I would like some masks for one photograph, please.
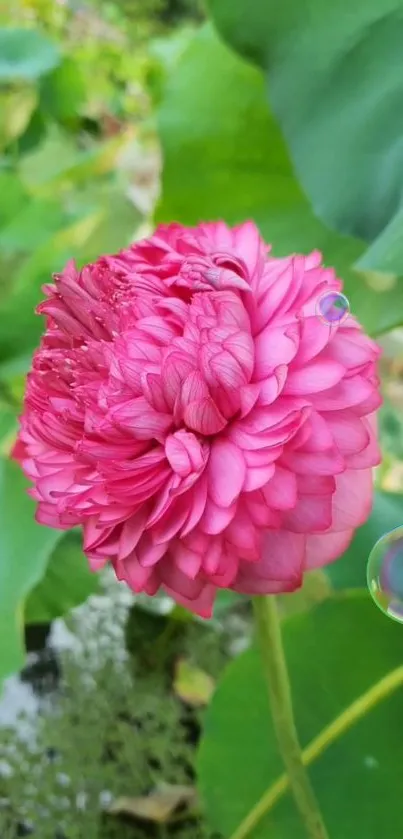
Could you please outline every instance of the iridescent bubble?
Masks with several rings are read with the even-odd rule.
[[[346,318],[349,313],[350,309],[348,298],[340,292],[331,291],[333,292],[325,292],[318,300],[316,308],[316,313],[318,317],[327,324],[341,323]]]
[[[376,604],[386,615],[399,622],[403,623],[403,526],[399,526],[381,537],[375,545],[370,554],[367,567],[367,581],[370,592]]]

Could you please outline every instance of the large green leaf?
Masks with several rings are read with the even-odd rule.
[[[372,241],[391,223],[401,204],[403,192],[403,73],[401,59],[403,36],[403,0],[339,0],[335,3],[312,0],[307,5],[295,0],[284,0],[280,3],[269,0],[209,0],[219,30],[238,49],[258,62],[268,73],[271,101],[288,143],[302,183],[320,216],[340,230]],[[365,266],[386,270],[380,253],[374,253]],[[400,272],[402,267],[403,247],[400,243]]]
[[[284,640],[290,670],[297,725],[303,748],[356,700],[402,664],[402,628],[382,615],[368,597],[358,596],[326,601],[315,609],[284,621]],[[261,670],[259,654],[253,649],[238,657],[229,667],[206,713],[204,733],[198,765],[200,786],[211,824],[228,839],[238,825],[283,771],[277,747],[268,705],[266,684]],[[401,748],[403,744],[403,707],[401,693],[391,693],[385,688],[372,692],[372,700],[368,697],[364,716],[348,728],[342,725],[340,735],[313,763],[310,772],[330,836],[336,839],[376,839],[397,837],[401,810]],[[305,833],[290,797],[287,792],[247,835],[251,839],[305,839]],[[403,682],[401,667],[395,682]]]
[[[82,535],[73,531],[63,536],[56,546],[51,556],[44,576],[30,594],[27,600],[24,613],[25,623],[45,623],[65,614],[71,609],[85,601],[90,595],[96,593],[100,590],[99,577],[90,571],[88,563],[82,551]]]
[[[0,28],[0,82],[36,79],[54,68],[60,62],[60,55],[57,47],[42,33],[33,29],[19,29],[11,28]]]
[[[374,504],[372,513],[366,524],[357,529],[349,548],[338,561],[327,566],[324,570],[335,588],[341,589],[366,587],[366,568],[369,555],[375,544],[382,535],[403,524],[403,495],[392,493],[377,491],[374,497]]]
[[[35,505],[26,493],[27,483],[18,466],[5,458],[0,458],[0,680],[23,665],[24,659],[23,628],[23,609],[24,601],[30,591],[40,580],[45,570],[49,558],[61,534],[36,523],[34,517]]]
[[[360,270],[364,271],[371,270],[379,270],[385,273],[402,276],[403,272],[403,211],[401,208],[392,218],[381,233],[369,247],[358,261],[356,267]]]
[[[159,221],[180,221],[186,224],[221,218],[232,224],[253,217],[268,241],[273,243],[275,254],[280,255],[296,251],[306,252],[319,247],[323,252],[326,263],[335,265],[345,284],[345,289],[353,311],[372,334],[380,333],[403,322],[403,285],[382,293],[376,292],[349,268],[361,256],[363,245],[358,241],[332,232],[316,218],[296,179],[280,131],[268,108],[263,74],[230,51],[218,38],[210,26],[202,28],[187,49],[167,84],[159,114],[159,122],[164,158],[162,199],[156,215]]]

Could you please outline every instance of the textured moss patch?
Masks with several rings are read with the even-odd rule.
[[[112,652],[97,668],[92,665],[85,649],[79,655],[69,652],[61,661],[62,681],[39,716],[36,746],[16,745],[14,732],[1,733],[0,758],[10,766],[12,774],[0,780],[0,839],[14,839],[23,835],[31,835],[36,839],[222,839],[208,829],[201,813],[165,826],[157,826],[107,815],[107,804],[116,797],[146,795],[160,782],[190,785],[195,784],[194,759],[204,711],[188,708],[173,694],[172,685],[175,662],[180,655],[217,678],[229,656],[229,649],[236,635],[245,635],[245,622],[235,615],[227,620],[228,629],[220,631],[193,621],[177,622],[133,608],[128,615],[125,631],[126,646],[131,653],[126,661]]]

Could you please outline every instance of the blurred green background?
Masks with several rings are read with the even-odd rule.
[[[384,348],[380,367],[385,404],[379,414],[383,463],[376,471],[374,512],[340,561],[321,572],[308,575],[302,592],[280,599],[299,724],[304,747],[353,703],[401,666],[402,629],[377,612],[366,589],[366,559],[381,534],[403,523],[403,165],[402,78],[403,8],[402,0],[310,0],[308,16],[299,0],[209,0],[207,10],[199,0],[3,0],[0,6],[0,685],[0,839],[30,836],[43,839],[228,839],[281,771],[254,650],[243,652],[252,637],[250,603],[231,592],[220,593],[213,622],[201,625],[164,597],[136,597],[107,576],[89,574],[78,532],[63,534],[37,526],[23,475],[9,457],[22,404],[25,376],[44,324],[33,312],[42,295],[41,288],[72,257],[81,265],[148,235],[157,221],[194,222],[222,218],[231,224],[253,217],[275,254],[322,249],[325,263],[336,266],[355,315]],[[334,839],[397,839],[400,829],[402,714],[401,691],[366,707],[366,716],[315,764],[313,776]],[[301,839],[292,803],[286,796],[250,833],[252,839]],[[160,796],[144,818],[144,798],[155,789]],[[197,769],[203,794],[203,806],[193,798]],[[230,666],[211,703],[214,687],[228,661]],[[202,729],[205,733],[198,767],[195,755]],[[159,816],[167,795],[171,805],[166,819]]]

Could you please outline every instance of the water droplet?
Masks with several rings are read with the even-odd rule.
[[[383,535],[374,546],[369,556],[367,568],[367,580],[369,589],[375,603],[386,615],[403,624],[403,525]]]
[[[364,766],[369,769],[377,769],[379,766],[379,761],[374,757],[370,755],[369,755],[364,758]]]
[[[340,292],[331,291],[323,293],[317,302],[316,313],[321,320],[327,324],[341,323],[346,318],[350,311],[350,307],[348,299],[345,295]]]

